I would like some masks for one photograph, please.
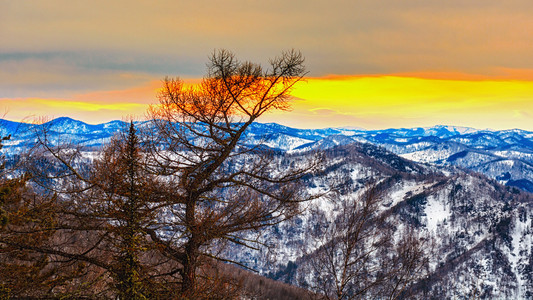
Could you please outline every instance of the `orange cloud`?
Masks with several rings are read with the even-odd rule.
[[[151,104],[155,102],[157,92],[161,87],[161,81],[153,80],[141,86],[131,88],[122,90],[98,91],[75,95],[73,98],[78,101],[83,102],[103,101],[107,103],[130,103]]]
[[[140,103],[122,102],[107,103],[99,101],[95,102],[81,101],[76,101],[65,99],[18,98],[14,99],[0,98],[0,104],[5,110],[4,117],[13,120],[31,120],[35,118],[48,117],[53,118],[63,116],[67,116],[86,121],[90,123],[98,123],[105,122],[116,119],[121,119],[128,116],[143,116],[148,106]]]
[[[3,107],[5,111],[5,118],[16,120],[30,120],[34,118],[67,116],[85,121],[91,123],[97,123],[106,122],[131,116],[138,117],[143,117],[145,114],[149,105],[157,103],[157,93],[162,86],[162,82],[158,80],[152,80],[142,85],[120,90],[114,90],[96,91],[87,93],[71,95],[71,97],[59,98],[40,98],[36,97],[16,98],[0,98],[0,107]],[[200,79],[184,79],[185,86],[198,83]]]

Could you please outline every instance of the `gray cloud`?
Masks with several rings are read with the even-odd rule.
[[[204,73],[207,56],[216,48],[225,48],[235,51],[240,58],[263,62],[287,48],[297,48],[305,54],[311,77],[329,74],[371,74],[428,71],[453,71],[492,75],[499,68],[533,68],[533,37],[531,33],[533,2],[525,0],[447,1],[428,0],[344,1],[255,1],[239,0],[217,1],[213,0],[185,1],[71,1],[57,0],[41,1],[19,0],[15,1],[0,1],[0,67],[5,87],[26,76],[30,81],[35,79],[37,69],[44,66],[53,72],[42,74],[63,74],[71,79],[64,82],[74,88],[94,88],[91,82],[119,80],[109,75],[123,72],[142,73],[155,77],[166,75],[200,76]],[[12,68],[12,64],[19,64],[17,75],[9,76],[5,70]]]

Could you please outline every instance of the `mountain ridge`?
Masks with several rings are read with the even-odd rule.
[[[358,142],[377,145],[405,158],[421,163],[427,163],[439,166],[456,166],[481,173],[504,184],[517,187],[533,193],[533,132],[520,129],[492,130],[446,125],[436,125],[431,127],[393,128],[378,130],[366,130],[358,128],[343,127],[314,129],[298,129],[274,123],[257,123],[252,124],[243,137],[250,144],[260,144],[275,149],[289,152],[331,148],[339,145]],[[42,124],[33,124],[10,121],[0,119],[0,136],[11,135],[12,139],[6,142],[4,151],[7,153],[20,151],[35,140],[36,132],[46,130],[50,136],[65,139],[77,144],[94,147],[102,146],[115,134],[126,127],[127,122],[118,120],[97,124],[90,124],[67,117],[60,117]],[[143,126],[148,121],[134,121],[139,126]]]

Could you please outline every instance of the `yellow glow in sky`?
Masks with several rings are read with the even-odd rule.
[[[289,113],[273,113],[264,119],[299,127],[354,126],[368,128],[411,127],[444,124],[496,129],[513,128],[533,129],[533,81],[503,80],[470,80],[432,79],[392,76],[378,76],[374,77],[347,77],[313,78],[297,84],[292,94],[300,100],[293,101],[293,111]]]

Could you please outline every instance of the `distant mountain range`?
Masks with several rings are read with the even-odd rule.
[[[505,185],[514,186],[526,191],[533,192],[533,132],[517,129],[499,131],[440,125],[426,128],[408,128],[376,130],[367,130],[354,128],[296,129],[273,123],[253,123],[245,137],[251,145],[261,143],[265,146],[290,153],[315,149],[327,149],[335,146],[356,143],[368,143],[382,147],[402,157],[416,162],[445,167],[455,166],[483,174]],[[84,146],[98,148],[105,144],[113,135],[125,127],[126,123],[122,121],[112,121],[107,123],[92,125],[66,117],[61,117],[40,125],[0,120],[0,136],[12,135],[12,140],[5,142],[4,152],[8,154],[20,152],[34,144],[36,133],[46,128],[51,141],[62,142],[67,141]],[[145,122],[137,122],[138,126],[144,126]]]

